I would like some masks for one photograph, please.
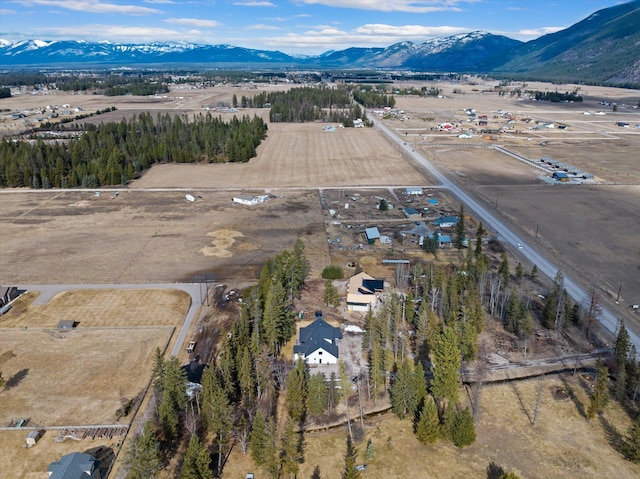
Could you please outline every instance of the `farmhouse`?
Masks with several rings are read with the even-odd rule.
[[[339,328],[331,326],[323,319],[318,319],[306,327],[300,328],[298,341],[294,348],[294,360],[302,359],[308,364],[336,364],[339,357],[338,345],[341,338],[342,334]]]
[[[376,307],[379,299],[379,295],[384,291],[384,281],[380,279],[376,279],[363,272],[352,277],[349,281],[347,292],[347,310],[350,312],[366,312]]]
[[[379,231],[377,227],[373,227],[369,228],[365,228],[365,236],[368,243],[369,244],[374,244],[376,240],[380,241],[380,235]]]
[[[47,470],[49,479],[100,479],[99,462],[96,458],[89,454],[81,453],[72,453],[64,456],[58,461],[50,464]]]
[[[438,218],[434,221],[434,225],[438,227],[445,228],[452,227],[458,224],[459,220],[460,219],[456,216],[443,216]]]

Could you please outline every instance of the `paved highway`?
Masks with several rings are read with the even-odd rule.
[[[386,134],[389,139],[397,144],[418,164],[428,171],[430,175],[447,188],[469,209],[474,212],[475,216],[496,233],[499,239],[513,247],[520,254],[537,266],[538,270],[553,280],[559,268],[513,232],[505,223],[436,168],[431,162],[415,151],[412,144],[408,144],[377,119],[371,119],[376,127]],[[585,290],[563,272],[566,291],[574,301],[581,305],[589,304],[590,295]],[[603,328],[615,336],[618,323],[618,319],[607,309],[603,308],[599,320]],[[640,352],[640,337],[627,328],[632,342]]]

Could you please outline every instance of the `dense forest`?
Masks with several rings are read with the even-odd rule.
[[[337,88],[319,87],[302,87],[289,89],[289,91],[269,92],[260,93],[250,98],[242,95],[240,103],[242,107],[261,107],[270,108],[270,122],[290,122],[297,123],[317,121],[328,122],[339,122],[351,127],[355,119],[362,118],[362,111],[359,106],[352,101],[349,89],[343,87]]]
[[[261,118],[244,116],[240,119],[234,117],[229,123],[209,113],[190,119],[186,116],[157,115],[156,121],[148,111],[130,119],[112,123],[86,124],[77,138],[68,140],[1,141],[0,146],[0,186],[44,188],[57,187],[77,187],[92,188],[104,185],[126,184],[143,170],[157,163],[176,162],[180,163],[207,162],[245,162],[256,155],[256,148],[265,137],[267,126]]]
[[[563,93],[556,91],[551,92],[549,91],[541,92],[543,91],[527,91],[538,101],[561,102],[582,102],[583,98],[575,92],[567,92]]]
[[[373,90],[371,87],[364,87],[353,90],[353,96],[356,101],[368,108],[372,108],[395,107],[395,98],[391,95],[387,95],[386,93]]]
[[[15,72],[0,74],[0,84],[12,86],[26,86],[38,88],[57,89],[61,91],[92,91],[105,94],[106,96],[129,95],[143,96],[169,92],[163,73],[127,73],[111,74],[97,73],[78,75],[80,74],[48,74],[32,72],[26,73]]]

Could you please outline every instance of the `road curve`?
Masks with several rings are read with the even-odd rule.
[[[386,126],[375,118],[370,118],[377,128],[387,135],[390,141],[394,142],[410,156],[416,163],[422,167],[453,194],[486,225],[496,233],[499,239],[511,245],[517,252],[537,266],[540,272],[552,279],[556,276],[559,268],[513,232],[505,223],[441,172],[429,161],[413,149],[413,145],[407,143],[400,137],[396,135]],[[563,273],[566,291],[573,300],[582,306],[589,303],[590,295],[572,279]],[[603,328],[615,336],[617,332],[618,320],[608,309],[603,307],[599,320]],[[640,337],[627,328],[632,343],[640,352]]]
[[[184,291],[189,294],[191,299],[190,306],[185,317],[177,338],[171,351],[171,356],[178,356],[182,348],[187,335],[193,321],[202,305],[203,291],[204,287],[202,283],[160,283],[156,284],[66,284],[44,285],[16,285],[18,289],[23,290],[40,292],[40,295],[36,298],[32,304],[37,305],[41,305],[45,304],[55,295],[64,291],[104,289],[127,289],[131,290],[140,289],[176,289]]]

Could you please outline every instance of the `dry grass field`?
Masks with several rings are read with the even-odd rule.
[[[315,278],[332,257],[343,264],[360,258],[370,273],[388,273],[376,263],[381,250],[357,252],[330,248],[327,240],[340,236],[355,244],[358,236],[333,224],[321,205],[317,188],[336,187],[339,195],[350,186],[371,187],[370,195],[386,195],[386,185],[426,185],[431,181],[372,129],[338,129],[333,133],[322,132],[322,125],[271,125],[257,156],[245,165],[166,165],[155,167],[117,196],[105,191],[98,197],[89,192],[0,192],[0,221],[2,225],[1,284],[152,283],[194,280],[202,272],[233,286],[254,281],[265,260],[303,238]],[[633,105],[638,103],[638,91],[583,87],[584,104],[545,104],[480,91],[488,85],[439,84],[445,99],[399,98],[397,103],[411,119],[388,123],[399,131],[419,128],[423,136],[406,136],[425,155],[489,205],[498,201],[498,213],[510,219],[528,240],[539,230],[536,246],[549,252],[575,278],[613,292],[623,282],[623,306],[640,302],[640,250],[640,161],[634,153],[640,148],[639,110],[625,108],[596,117],[600,99]],[[120,307],[131,305],[115,320],[101,315],[113,299],[92,292],[54,298],[50,304],[23,306],[20,319],[10,314],[0,320],[0,327],[12,327],[0,334],[0,355],[5,378],[28,369],[15,387],[1,393],[3,422],[23,414],[43,423],[76,419],[92,423],[112,420],[121,398],[138,394],[148,377],[151,351],[168,340],[168,329],[101,329],[105,326],[179,325],[186,303],[180,293],[162,298],[152,291],[122,296]],[[539,421],[532,427],[518,402],[513,385],[487,386],[483,398],[486,407],[478,424],[478,442],[462,452],[446,444],[424,447],[414,439],[410,424],[386,414],[372,419],[367,431],[378,451],[364,474],[368,477],[446,478],[485,477],[491,461],[526,478],[559,477],[577,478],[638,477],[640,471],[614,451],[602,423],[584,420],[575,404],[584,404],[587,398],[579,383],[571,383],[577,402],[555,400],[549,392],[563,382],[557,378],[546,379]],[[118,110],[90,121],[117,119],[142,111],[192,113],[230,102],[231,96],[258,92],[218,86],[207,90],[175,90],[164,99],[108,98],[77,95],[25,96],[9,100],[19,109],[67,103],[89,111],[117,104]],[[443,121],[464,121],[464,107],[489,116],[491,127],[500,125],[497,110],[512,111],[518,117],[569,124],[568,130],[530,131],[522,120],[516,124],[517,131],[496,136],[494,140],[462,139],[429,129]],[[593,173],[607,185],[545,185],[539,178],[540,172],[485,146],[500,144],[532,158],[550,156]],[[12,446],[0,455],[0,476],[9,471],[9,477],[35,477],[35,470],[69,451],[46,440],[31,450],[17,450],[23,440],[11,435],[1,441]],[[323,477],[337,477],[343,462],[345,432],[340,430],[306,436],[306,461],[299,476],[308,478],[317,464]],[[345,222],[366,223],[384,219],[358,199]],[[253,466],[235,450],[226,466],[225,477],[243,477]],[[253,207],[231,204],[233,194],[263,194],[267,189],[275,198]],[[604,416],[621,433],[630,421],[622,411],[611,405]],[[54,327],[59,319],[79,320],[79,330],[64,334],[33,330]],[[525,405],[533,405],[537,382],[518,382],[517,387]],[[148,191],[144,189],[182,187],[198,197],[194,203],[186,202],[183,191]],[[47,455],[24,466],[41,444]],[[63,401],[72,391],[88,406]],[[158,318],[147,315],[150,303],[158,306]],[[615,121],[629,121],[631,129],[616,128]],[[457,210],[455,199],[445,198],[445,207]],[[552,85],[528,84],[531,89],[552,89]],[[391,248],[390,255],[418,253]],[[402,198],[398,201],[388,192],[396,207],[407,206]],[[266,109],[238,113],[265,114]],[[573,90],[571,85],[559,85],[558,90]],[[343,201],[333,192],[330,201]]]

